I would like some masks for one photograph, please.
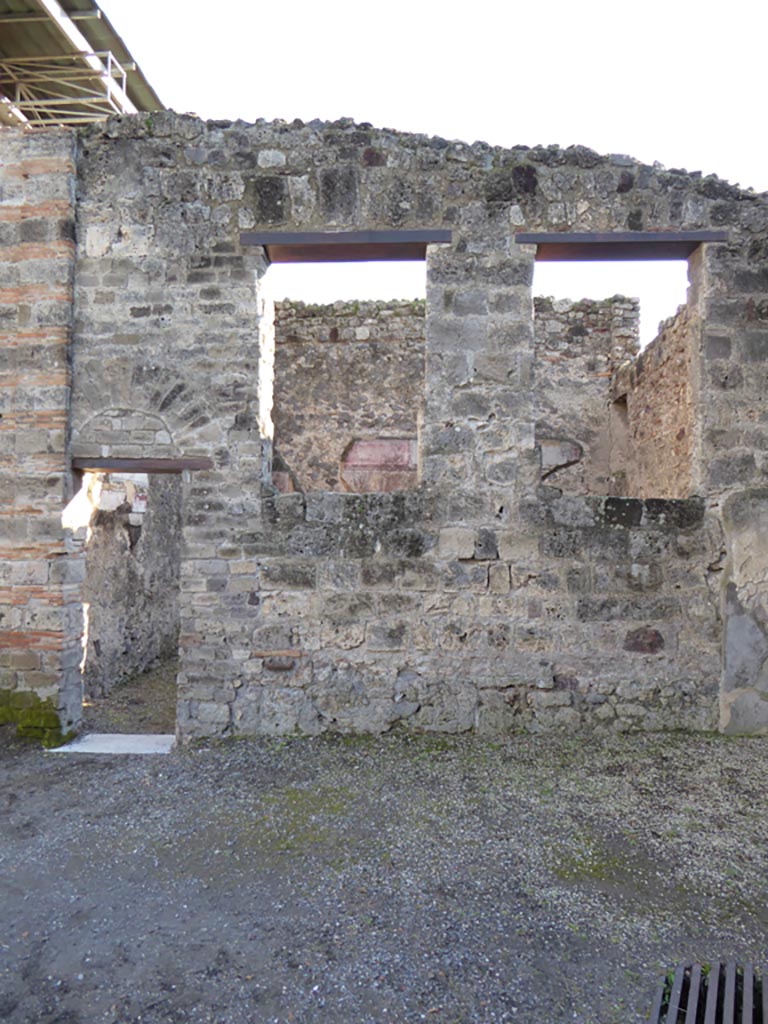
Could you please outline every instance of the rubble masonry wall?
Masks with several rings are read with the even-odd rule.
[[[640,497],[654,496],[685,499],[694,491],[693,473],[697,454],[697,425],[694,411],[697,377],[700,325],[697,311],[682,305],[676,316],[664,322],[657,337],[632,363],[622,368],[613,383],[612,391],[615,400],[624,405],[628,431],[628,450],[626,464],[627,492]]]
[[[130,457],[208,456],[214,468],[188,474],[184,487],[178,727],[182,736],[408,729],[507,731],[517,728],[713,728],[720,723],[723,626],[736,613],[764,632],[765,573],[758,557],[748,586],[738,565],[735,526],[720,510],[746,492],[758,497],[768,464],[762,429],[768,360],[768,206],[765,199],[718,181],[573,147],[505,150],[382,131],[344,121],[332,124],[207,122],[163,112],[87,128],[78,135],[77,257],[72,342],[72,452]],[[569,495],[541,478],[537,362],[531,292],[534,247],[515,244],[516,231],[684,230],[727,226],[729,239],[694,253],[692,302],[701,321],[692,396],[699,429],[688,501]],[[417,487],[401,494],[275,493],[271,481],[272,316],[259,284],[267,265],[260,250],[239,244],[240,230],[357,230],[450,227],[452,244],[428,249],[424,391]],[[767,683],[755,668],[748,687],[729,701],[728,718],[754,732],[768,727]],[[731,582],[740,605],[725,601]]]
[[[534,298],[536,441],[541,451],[543,476],[548,482],[567,493],[586,495],[639,495],[626,486],[627,453],[612,435],[610,409],[610,377],[622,363],[635,357],[639,349],[639,304],[636,299],[615,296],[609,299],[576,301],[539,296]]]
[[[276,348],[274,417],[277,460],[274,478],[282,490],[360,490],[360,480],[342,481],[339,472],[344,454],[355,440],[417,439],[424,388],[425,309],[423,301],[353,302],[313,305],[287,301],[275,303]],[[613,371],[638,353],[639,307],[637,300],[618,296],[604,300],[534,298],[536,401],[536,441],[546,458],[576,459],[575,466],[544,465],[545,475],[569,494],[634,494],[626,489],[626,452],[617,461],[610,433],[610,381]],[[415,460],[411,472],[390,473],[390,480],[377,471],[371,490],[405,490],[417,486]]]

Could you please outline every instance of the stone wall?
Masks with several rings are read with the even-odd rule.
[[[15,722],[20,732],[52,743],[62,727],[66,732],[79,718],[79,640],[81,613],[78,590],[84,567],[76,557],[68,557],[61,516],[68,493],[67,437],[70,381],[68,360],[75,248],[74,233],[75,145],[70,133],[27,134],[14,129],[0,129],[0,723]]]
[[[178,726],[181,737],[258,732],[379,731],[400,722],[407,728],[494,731],[516,728],[711,728],[725,712],[720,698],[722,623],[741,611],[727,601],[728,581],[740,589],[738,529],[727,503],[759,487],[765,468],[768,277],[768,201],[720,182],[579,148],[493,148],[383,131],[351,123],[207,123],[165,112],[88,127],[78,136],[77,250],[72,338],[72,451],[81,457],[207,459],[184,480]],[[535,247],[515,243],[518,231],[675,231],[726,226],[728,241],[699,247],[690,259],[690,317],[699,322],[691,363],[695,441],[689,501],[567,495],[541,479],[544,452],[536,430],[561,404],[542,397],[566,360],[538,369],[531,286]],[[272,316],[261,289],[266,254],[240,241],[242,229],[294,231],[403,229],[450,228],[451,244],[428,246],[423,399],[417,487],[401,493],[274,492],[272,480]],[[743,729],[762,729],[763,700],[729,715]],[[768,586],[759,558],[749,586]],[[750,655],[753,681],[761,673],[759,644]]]
[[[721,694],[721,728],[728,733],[754,732],[768,735],[768,591],[764,583],[768,577],[768,488],[753,488],[733,496],[726,501],[724,512],[728,545],[723,583],[724,601],[723,684]]]
[[[733,194],[720,196],[716,214],[727,224],[740,213],[746,223],[739,233],[733,232],[730,245],[710,247],[698,256],[697,265],[701,289],[700,388],[699,427],[701,435],[701,458],[694,484],[702,492],[722,497],[735,490],[761,486],[768,474],[768,430],[766,426],[765,405],[768,383],[768,244],[763,206],[740,211]]]
[[[600,301],[585,299],[578,301],[537,296],[534,301],[536,388],[536,439],[541,455],[543,479],[567,493],[605,495],[635,494],[624,482],[626,452],[612,435],[609,390],[611,375],[621,364],[637,355],[639,348],[639,304],[637,299],[616,296]]]
[[[282,489],[315,490],[400,490],[417,485],[416,461],[408,456],[415,447],[418,417],[424,390],[424,301],[367,302],[314,305],[283,301],[275,304],[275,363],[274,420],[277,478]],[[409,441],[405,465],[386,466],[400,452],[395,445],[379,445],[369,465],[351,480],[340,474],[343,460],[354,442],[382,440]]]
[[[267,502],[263,536],[247,548],[260,570],[260,593],[251,597],[259,613],[253,643],[241,663],[237,688],[211,687],[208,698],[218,702],[235,732],[383,731],[398,723],[416,730],[502,732],[517,728],[713,728],[717,721],[719,625],[717,599],[704,582],[720,539],[705,521],[702,503],[566,497],[547,487],[524,503],[520,513],[526,529],[512,528],[503,513],[486,527],[436,525],[430,499],[419,495],[279,495]],[[195,736],[202,728],[192,716],[183,727]]]
[[[399,718],[417,728],[482,728],[482,702],[505,707],[506,679],[533,686],[529,726],[548,724],[571,697],[534,698],[556,674],[578,676],[585,719],[597,723],[600,689],[634,681],[633,699],[613,719],[623,727],[656,725],[663,691],[665,720],[698,727],[716,720],[718,592],[707,585],[714,541],[701,515],[682,530],[672,524],[688,513],[667,506],[655,528],[643,527],[646,506],[567,505],[552,511],[540,489],[536,355],[530,291],[534,250],[514,243],[514,230],[561,228],[568,208],[583,211],[567,225],[576,231],[709,226],[716,215],[718,185],[575,150],[496,150],[380,132],[351,125],[218,125],[164,114],[88,130],[81,144],[79,222],[84,244],[78,262],[74,356],[73,447],[107,445],[113,455],[136,442],[93,427],[94,395],[113,416],[118,435],[135,422],[118,410],[147,413],[164,421],[178,453],[211,456],[215,469],[194,475],[185,495],[179,726],[185,736],[220,732],[382,728]],[[449,225],[454,241],[428,250],[424,397],[418,489],[398,495],[297,494],[262,500],[257,441],[268,440],[269,344],[254,345],[265,314],[259,289],[260,253],[238,246],[239,228],[320,229],[418,227]],[[161,428],[144,432],[144,454],[157,452]]]
[[[623,367],[612,383],[613,399],[624,407],[628,429],[626,471],[626,492],[641,497],[685,498],[693,492],[694,465],[697,455],[694,407],[700,326],[698,314],[688,306],[681,306],[676,316],[664,322],[656,339],[631,363]]]
[[[181,480],[177,474],[138,476],[105,475],[89,527],[86,551],[86,579],[82,590],[87,609],[87,643],[83,673],[84,693],[90,696],[103,696],[123,680],[177,654],[179,626],[178,592],[181,549]]]

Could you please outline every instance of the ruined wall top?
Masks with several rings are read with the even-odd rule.
[[[716,503],[768,479],[766,380],[768,365],[768,199],[720,181],[576,148],[503,149],[387,132],[345,121],[330,124],[210,122],[164,113],[109,121],[77,133],[77,162],[52,183],[69,195],[62,215],[75,220],[77,240],[54,269],[39,267],[40,289],[13,322],[22,339],[32,316],[51,315],[51,343],[68,352],[55,410],[40,385],[40,432],[24,445],[44,444],[42,424],[56,412],[57,461],[34,462],[64,476],[69,459],[186,458],[201,466],[184,486],[179,728],[186,736],[233,732],[381,731],[406,718],[413,729],[504,731],[516,722],[574,728],[583,716],[626,728],[715,724],[722,619],[718,601],[723,550]],[[275,345],[266,252],[242,243],[242,230],[324,231],[438,227],[451,230],[451,244],[428,246],[424,358],[409,348],[421,409],[415,422],[344,424],[354,443],[333,458],[355,473],[347,492],[275,493],[271,482],[273,366],[289,362],[293,380],[310,344]],[[583,375],[574,334],[567,350],[538,344],[530,301],[536,246],[515,244],[517,231],[669,231],[727,227],[727,240],[699,246],[689,259],[689,303],[696,313],[668,344],[657,382],[682,360],[690,381],[690,422],[668,422],[674,437],[685,426],[690,500],[605,493],[622,472],[613,454],[632,447],[631,400],[607,406],[608,368],[588,357]],[[51,580],[51,612],[13,600],[17,646],[51,624],[60,635],[62,672],[83,657],[79,625],[58,610],[64,592]],[[322,343],[327,372],[304,374],[321,399],[335,401],[347,380],[367,380],[340,363],[344,346]],[[413,471],[414,485],[401,493],[361,493],[359,475],[384,452],[381,472]],[[25,188],[25,222],[34,204],[51,198],[22,157],[12,171],[3,167],[4,199]],[[406,355],[387,342],[365,366],[401,376]],[[360,338],[353,347],[360,361],[379,341]],[[748,581],[737,581],[741,606],[751,600]],[[51,134],[71,150],[74,133]],[[374,382],[383,401],[393,388]],[[581,493],[566,493],[566,473]],[[294,401],[296,420],[308,403]]]
[[[507,149],[482,142],[467,143],[377,128],[345,118],[332,122],[202,121],[192,116],[163,112],[147,115],[117,118],[79,130],[81,145],[86,153],[101,137],[113,140],[117,146],[144,138],[164,142],[147,169],[174,166],[214,173],[228,167],[267,178],[271,184],[245,190],[243,198],[251,199],[252,215],[240,217],[240,228],[300,221],[308,225],[349,223],[359,211],[358,187],[362,171],[377,181],[379,196],[367,199],[365,213],[391,226],[423,225],[437,219],[448,225],[468,198],[450,182],[476,178],[473,198],[492,206],[509,205],[512,227],[537,224],[549,230],[637,230],[676,226],[687,228],[724,225],[744,216],[732,204],[766,207],[764,195],[732,185],[716,176],[646,164],[622,154],[601,155],[583,146],[516,146]],[[426,187],[416,197],[388,187],[388,173],[419,172]],[[318,182],[303,178],[313,164],[322,171]],[[125,148],[127,163],[137,157]],[[590,193],[600,197],[595,205],[589,202]],[[435,179],[442,179],[446,185],[435,189]]]
[[[282,299],[275,302],[276,343],[289,341],[295,328],[301,325],[302,333],[310,332],[320,340],[324,337],[337,340],[332,334],[333,326],[337,326],[337,337],[343,341],[349,333],[349,339],[367,340],[373,328],[378,332],[390,330],[393,322],[415,318],[424,320],[426,303],[424,299],[358,300],[339,300],[322,304],[306,303],[300,300]],[[369,333],[361,336],[358,331],[366,325]]]
[[[252,143],[262,138],[301,137],[310,145],[345,145],[353,150],[375,138],[382,146],[433,152],[435,165],[453,162],[478,166],[487,171],[491,162],[505,163],[511,158],[551,168],[568,167],[590,170],[597,168],[616,167],[644,172],[642,176],[646,181],[653,175],[663,184],[681,187],[687,180],[705,198],[756,198],[764,194],[732,184],[716,175],[676,168],[667,168],[657,162],[650,166],[626,154],[601,154],[580,144],[563,147],[556,144],[531,146],[520,144],[510,147],[493,146],[483,141],[448,140],[441,137],[377,127],[367,122],[358,123],[349,117],[331,121],[273,120],[257,119],[253,122],[238,120],[204,120],[193,115],[164,111],[142,115],[115,116],[106,121],[86,126],[76,131],[84,139],[105,135],[110,138],[127,137],[178,137],[188,141],[226,131],[246,133]],[[382,166],[386,161],[386,151],[377,153],[365,152],[362,157],[366,166]],[[280,162],[262,158],[259,167],[284,166]],[[517,181],[521,192],[530,191],[520,174]],[[622,192],[628,191],[632,184],[624,176]]]

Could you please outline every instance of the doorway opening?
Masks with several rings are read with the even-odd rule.
[[[84,546],[85,578],[82,588],[84,616],[83,652],[81,671],[83,690],[83,721],[86,731],[104,733],[174,733],[176,717],[176,677],[178,673],[179,606],[182,483],[181,473],[108,472],[85,471],[77,499],[85,512],[81,540]]]

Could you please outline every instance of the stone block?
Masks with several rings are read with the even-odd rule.
[[[508,565],[503,562],[498,564],[493,564],[489,566],[489,589],[491,593],[502,595],[508,594],[510,590],[510,570]]]
[[[290,590],[313,589],[316,584],[317,567],[314,563],[303,561],[285,561],[261,564],[260,573],[260,583],[263,590],[276,590],[285,589]]]
[[[629,631],[625,637],[623,646],[624,650],[636,653],[649,654],[657,654],[665,648],[665,641],[663,635],[657,630],[646,626],[641,628]]]
[[[383,624],[369,623],[366,629],[366,643],[368,650],[373,651],[401,650],[406,647],[408,632],[406,623]]]
[[[449,527],[441,530],[438,536],[438,555],[441,559],[450,560],[473,559],[475,552],[475,531],[464,527]]]
[[[573,693],[566,691],[552,690],[536,690],[532,695],[532,702],[535,709],[546,709],[558,707],[570,707],[573,703]]]
[[[473,556],[475,560],[494,560],[499,558],[495,531],[488,529],[481,529],[475,535]]]
[[[722,703],[721,710],[720,731],[728,735],[768,735],[768,696],[764,693],[759,693],[752,690],[736,691]]]
[[[627,527],[639,526],[643,516],[643,503],[635,499],[613,498],[606,498],[603,508],[603,516],[606,524]]]

